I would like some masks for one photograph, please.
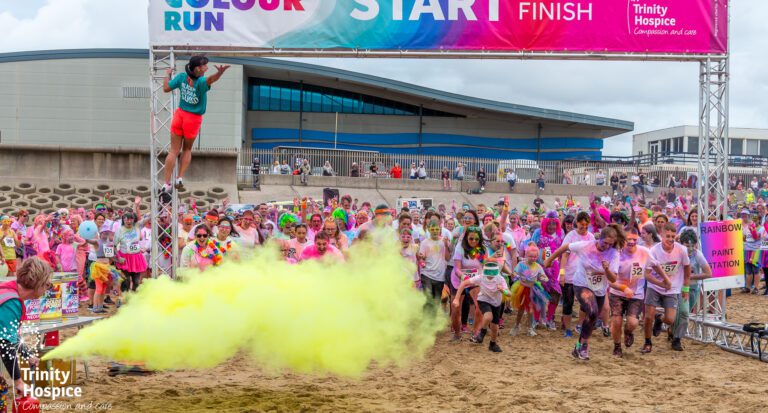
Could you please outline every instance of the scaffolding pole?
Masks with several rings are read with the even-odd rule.
[[[164,183],[165,157],[170,148],[170,129],[173,115],[176,105],[174,93],[164,93],[163,88],[168,69],[175,69],[175,53],[172,48],[166,51],[157,51],[150,48],[150,89],[151,93],[150,104],[150,155],[151,205],[150,216],[152,227],[152,234],[150,260],[149,266],[151,270],[153,279],[165,274],[173,279],[175,275],[175,269],[178,265],[178,221],[179,201],[177,191],[173,191],[170,196],[160,196],[160,191]],[[176,167],[173,172],[173,182],[175,182],[176,172]]]

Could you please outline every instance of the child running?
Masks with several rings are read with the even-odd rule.
[[[498,264],[494,262],[488,262],[483,269],[483,274],[474,276],[461,282],[458,288],[458,292],[452,303],[454,311],[460,311],[460,302],[461,296],[465,288],[472,286],[479,287],[480,291],[477,300],[479,310],[482,314],[482,318],[479,324],[480,328],[479,333],[470,338],[471,343],[482,344],[489,325],[491,331],[489,347],[489,351],[497,353],[502,352],[496,341],[498,337],[498,326],[501,315],[502,307],[502,294],[509,294],[509,290],[505,279],[500,274],[500,268]]]
[[[645,337],[645,343],[640,352],[649,354],[652,350],[652,342],[651,335],[657,336],[661,333],[662,322],[671,326],[675,322],[679,300],[689,300],[691,268],[687,248],[676,242],[677,228],[673,223],[666,222],[662,228],[662,242],[651,248],[652,257],[660,264],[665,273],[654,273],[655,281],[665,281],[660,283],[651,282],[645,296],[645,317],[644,321]],[[682,351],[682,346],[679,339],[674,339],[672,343],[673,350]],[[656,307],[662,307],[665,315],[656,317]],[[665,274],[668,278],[664,279]]]
[[[660,282],[650,276],[651,267],[659,274],[664,274],[663,270],[655,261],[646,247],[638,246],[639,232],[636,228],[630,228],[626,234],[626,244],[620,255],[620,262],[616,282],[610,284],[609,301],[612,320],[611,331],[614,342],[613,355],[619,358],[623,357],[621,342],[623,317],[626,316],[626,324],[624,328],[624,344],[627,349],[634,343],[634,331],[639,323],[639,317],[643,309],[643,302],[645,295],[646,278],[651,284]]]
[[[516,325],[510,331],[510,335],[515,336],[518,334],[520,324],[524,314],[528,314],[530,322],[529,325],[528,335],[532,337],[537,335],[534,329],[534,312],[543,310],[551,298],[544,289],[541,283],[549,281],[543,269],[537,262],[540,252],[538,247],[534,243],[530,243],[525,252],[525,260],[519,263],[514,270],[517,280],[513,285],[511,293],[513,307],[517,310]]]

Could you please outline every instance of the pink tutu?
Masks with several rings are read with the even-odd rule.
[[[142,253],[126,254],[127,253],[118,252],[117,254],[118,258],[123,258],[125,262],[116,266],[121,270],[134,273],[139,273],[143,272],[148,269],[147,263]]]

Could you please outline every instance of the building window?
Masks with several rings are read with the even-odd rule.
[[[697,137],[688,137],[688,153],[693,154],[698,154],[699,152],[699,138]]]
[[[768,157],[768,141],[763,141],[760,141],[760,151],[759,155],[763,157]]]
[[[743,155],[743,149],[744,139],[731,139],[730,142],[730,150],[729,154],[732,155]]]
[[[760,141],[752,139],[748,139],[750,140],[747,140],[747,145],[746,154],[754,156],[758,155],[759,151],[759,145]]]
[[[363,94],[330,88],[292,82],[255,78],[249,78],[248,105],[250,111],[312,112],[321,113],[333,113],[383,115],[418,116],[420,112],[420,107]],[[423,116],[442,117],[463,117],[459,115],[428,109],[422,109]]]
[[[671,152],[676,153],[682,153],[683,151],[683,137],[677,137],[675,138],[671,138]]]

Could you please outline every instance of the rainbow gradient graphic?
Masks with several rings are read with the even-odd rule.
[[[154,45],[179,45],[295,49],[421,50],[527,51],[576,52],[630,52],[639,53],[722,54],[727,52],[727,36],[728,0],[557,0],[535,1],[511,0],[342,0],[150,0],[150,42]]]

